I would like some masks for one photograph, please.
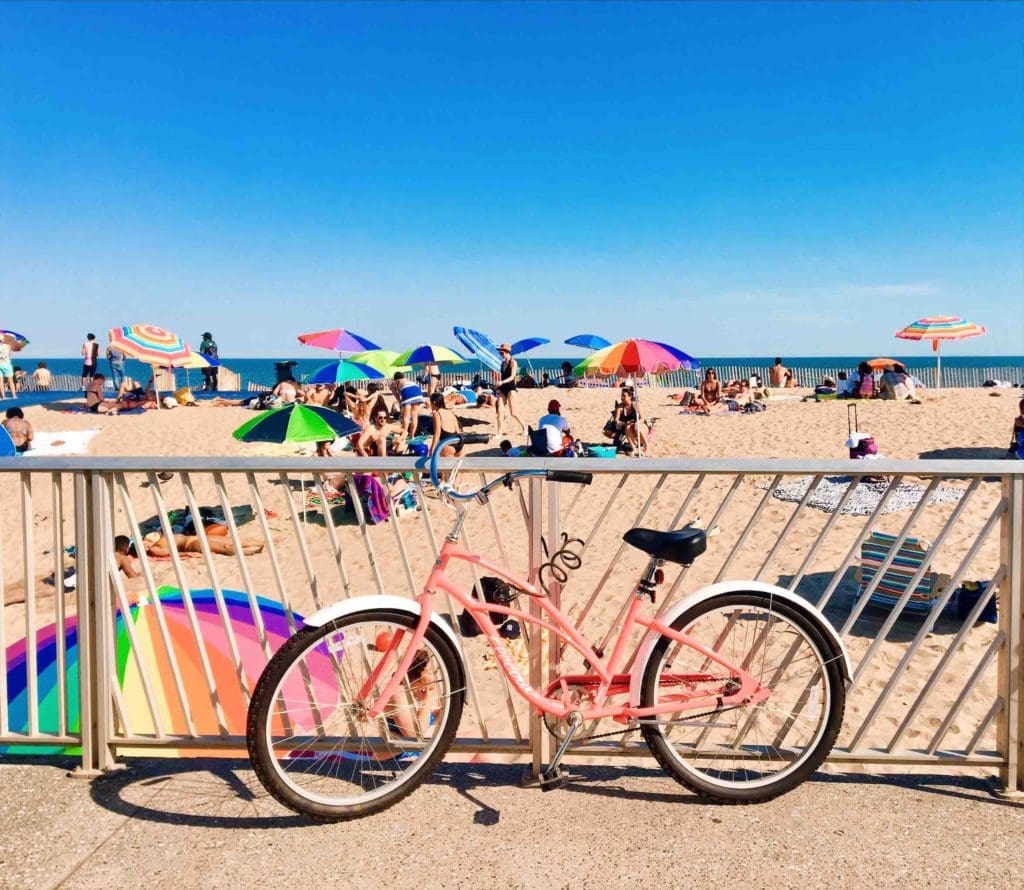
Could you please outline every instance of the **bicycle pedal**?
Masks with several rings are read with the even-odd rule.
[[[542,772],[539,778],[539,782],[541,791],[546,792],[561,788],[568,784],[568,777],[564,774],[557,767],[553,770],[546,770]]]

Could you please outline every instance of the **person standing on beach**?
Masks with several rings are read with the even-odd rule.
[[[516,413],[518,365],[516,359],[511,356],[511,347],[509,343],[504,343],[499,346],[498,351],[502,358],[496,390],[498,394],[497,415],[497,430],[498,436],[502,434],[505,412],[520,425],[520,432],[526,432],[526,426]]]
[[[12,398],[16,397],[17,394],[13,368],[11,361],[11,346],[5,341],[0,338],[0,399],[4,398],[4,390],[5,382],[9,386]]]
[[[199,350],[201,354],[214,360],[219,360],[218,347],[210,332],[203,332]],[[218,367],[208,367],[202,369],[204,381],[202,389],[206,391],[216,392],[218,387]]]
[[[125,359],[125,355],[111,345],[107,347],[106,354],[110,368],[112,382],[115,388],[119,387],[124,378]]]
[[[83,363],[81,379],[82,383],[82,389],[86,390],[90,382],[97,372],[99,351],[99,346],[93,333],[88,333],[86,339],[81,348],[81,354],[83,358]]]

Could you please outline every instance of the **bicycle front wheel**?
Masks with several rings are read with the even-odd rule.
[[[416,618],[408,613],[371,610],[349,615],[321,627],[300,630],[284,644],[268,664],[255,689],[248,713],[247,744],[254,770],[267,791],[288,808],[319,821],[340,821],[378,812],[396,803],[423,782],[446,753],[461,719],[464,700],[464,674],[460,660],[446,636],[430,626],[405,678],[380,717],[372,718],[365,712],[382,692],[411,641]],[[373,673],[387,656],[389,662],[371,684]],[[385,655],[397,638],[397,653]]]
[[[642,675],[641,704],[648,707],[696,696],[711,696],[709,707],[668,712],[646,719],[641,726],[645,741],[660,765],[683,785],[705,797],[724,803],[750,803],[768,800],[796,787],[822,763],[838,736],[845,705],[845,689],[841,667],[842,653],[805,612],[758,591],[721,595],[697,605],[679,617],[671,626],[751,675],[771,693],[764,701],[748,705],[716,708],[714,699],[739,687],[729,671],[692,648],[663,635],[653,649]]]

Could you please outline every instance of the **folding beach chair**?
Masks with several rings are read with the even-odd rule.
[[[869,601],[876,605],[893,607],[903,595],[922,565],[926,566],[925,571],[906,604],[905,609],[926,612],[932,608],[951,578],[947,575],[931,572],[927,567],[930,562],[930,543],[923,539],[908,537],[896,553],[889,566],[881,577]],[[897,541],[897,536],[874,530],[861,546],[861,562],[856,570],[855,579],[859,585],[857,597],[861,597],[873,580]]]

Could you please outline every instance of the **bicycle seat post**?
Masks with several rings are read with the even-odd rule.
[[[656,585],[661,582],[659,575],[661,568],[664,564],[664,560],[655,557],[651,557],[636,587],[635,595],[638,599],[646,596],[650,597],[652,604],[655,602],[655,597]]]

